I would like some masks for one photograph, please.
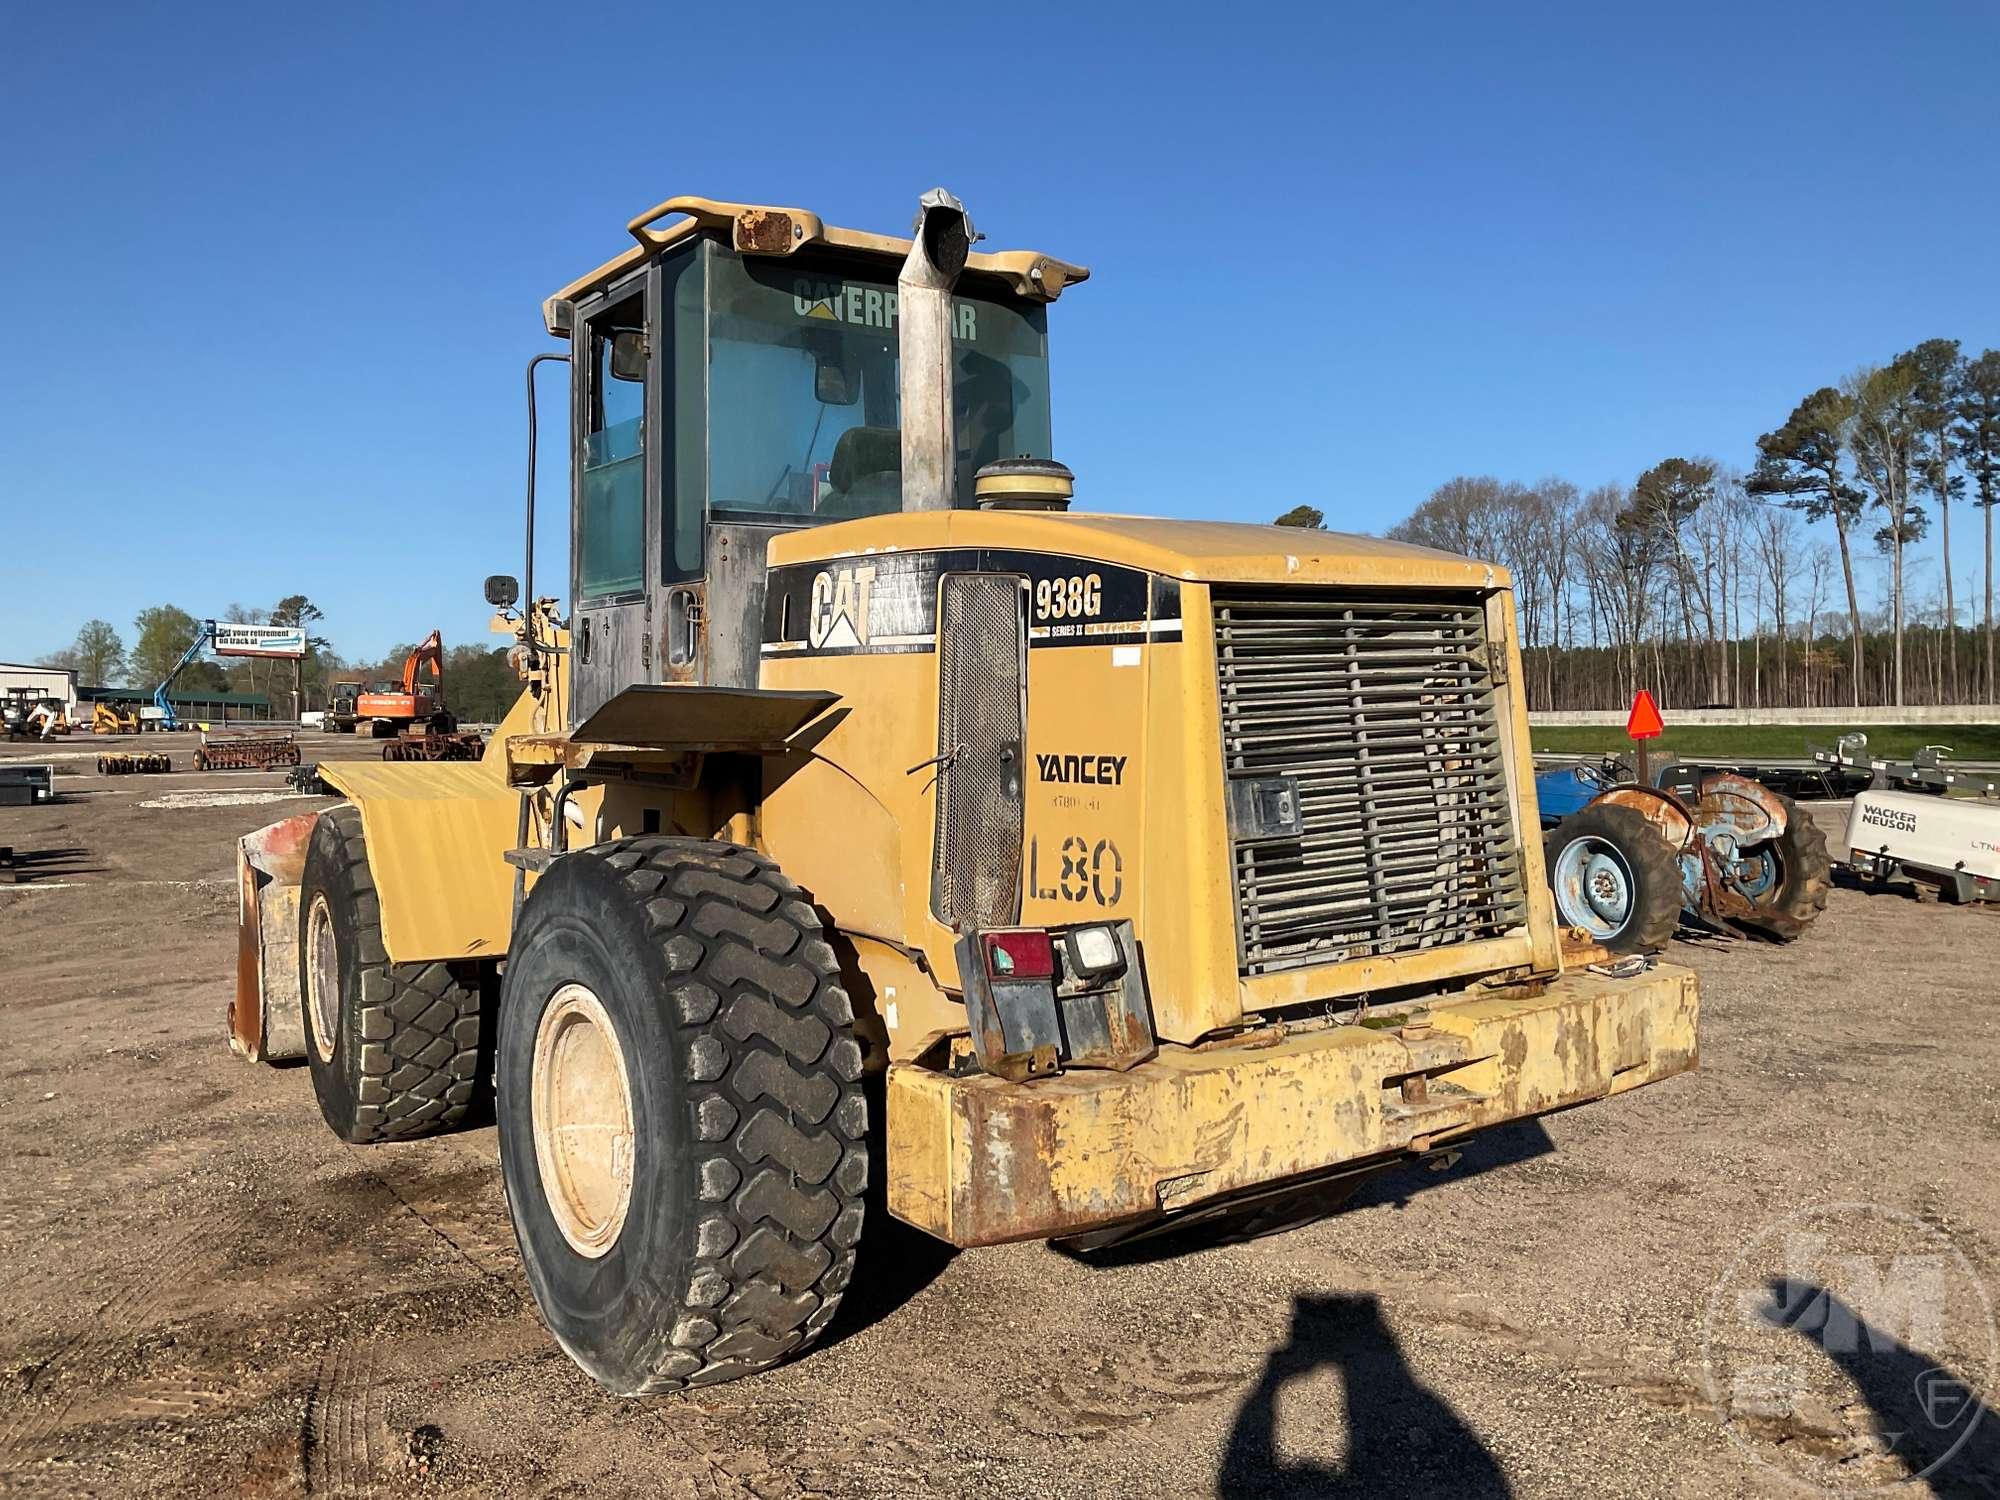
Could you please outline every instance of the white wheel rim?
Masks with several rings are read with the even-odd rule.
[[[543,1013],[536,1035],[530,1086],[535,1151],[543,1192],[560,1232],[576,1253],[594,1259],[607,1253],[617,1241],[630,1206],[634,1151],[631,1088],[619,1038],[601,1001],[587,986],[570,982],[558,989]]]
[[[306,972],[308,1009],[315,1048],[322,1062],[331,1063],[334,1054],[340,982],[337,940],[327,898],[323,893],[315,893],[308,923]]]

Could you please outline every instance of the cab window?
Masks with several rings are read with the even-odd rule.
[[[592,600],[642,590],[645,541],[645,372],[648,361],[643,296],[633,296],[592,319],[587,326],[588,363],[579,524],[578,594]]]
[[[766,262],[717,253],[711,266],[708,356],[708,499],[713,511],[790,520],[829,520],[901,509],[897,296],[893,276],[857,276],[785,262]],[[1045,308],[1008,299],[960,295],[953,304],[960,499],[970,504],[974,469],[999,457],[1050,456],[1050,432]]]

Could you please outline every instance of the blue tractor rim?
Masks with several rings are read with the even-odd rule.
[[[1625,856],[1612,842],[1594,835],[1583,835],[1564,847],[1556,859],[1553,883],[1556,902],[1564,924],[1583,928],[1597,941],[1604,944],[1618,937],[1632,920],[1635,907],[1635,879]]]

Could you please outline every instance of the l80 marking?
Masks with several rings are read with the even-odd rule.
[[[1028,873],[1030,893],[1037,899],[1047,901],[1060,900],[1078,904],[1089,901],[1100,907],[1116,906],[1123,894],[1123,857],[1116,844],[1107,837],[1092,843],[1079,834],[1064,836],[1057,852],[1052,882],[1045,887],[1042,882],[1038,836],[1030,840]]]

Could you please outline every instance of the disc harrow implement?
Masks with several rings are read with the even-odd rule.
[[[480,759],[484,750],[484,740],[477,732],[401,736],[384,744],[381,757],[386,761],[472,761]]]
[[[98,772],[103,775],[153,774],[169,773],[172,769],[169,756],[163,753],[113,753],[99,756],[96,762]]]
[[[300,764],[301,756],[295,739],[291,737],[247,737],[205,739],[194,755],[197,770],[262,770]]]

